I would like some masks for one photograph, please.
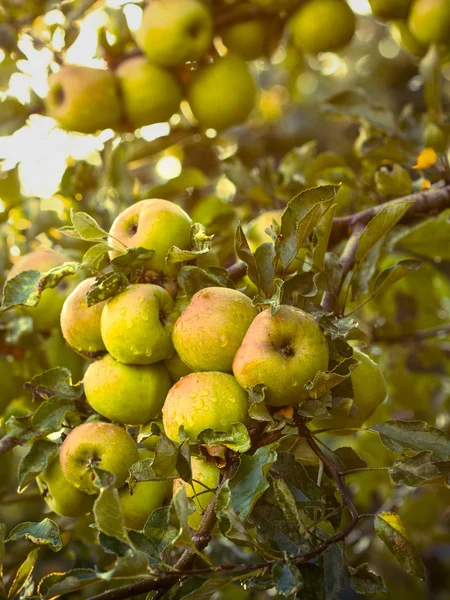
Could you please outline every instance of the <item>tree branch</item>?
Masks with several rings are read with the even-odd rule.
[[[0,439],[0,455],[1,455],[7,452],[13,448],[18,445],[20,445],[20,442],[16,439],[7,435]]]

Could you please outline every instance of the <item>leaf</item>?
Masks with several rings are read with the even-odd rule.
[[[112,267],[115,272],[127,277],[135,273],[139,269],[143,269],[144,265],[154,256],[154,250],[150,250],[142,247],[135,247],[131,248],[127,248],[125,252],[114,258],[111,262]]]
[[[355,358],[346,358],[331,371],[324,372],[322,371],[318,371],[312,382],[310,380],[304,387],[312,399],[317,399],[324,395],[333,388],[349,377],[354,369],[360,364]]]
[[[369,565],[367,563],[363,563],[356,568],[349,567],[350,575],[349,583],[353,590],[364,597],[370,597],[375,596],[380,593],[385,595],[389,594],[381,576],[378,575],[369,569]]]
[[[258,384],[252,388],[248,389],[249,405],[248,413],[251,418],[258,421],[262,421],[273,422],[273,419],[264,401],[265,397],[265,391],[268,387],[264,384]]]
[[[96,304],[119,294],[129,285],[128,279],[123,274],[114,272],[101,281],[94,284],[86,294],[86,301],[88,308]]]
[[[367,121],[375,127],[391,133],[395,131],[396,127],[394,114],[383,104],[376,104],[368,96],[364,90],[357,88],[341,92],[327,99],[324,108],[328,113],[336,115],[342,115],[357,121]]]
[[[103,229],[95,220],[93,217],[86,213],[82,212],[75,212],[72,208],[71,213],[72,224],[80,238],[89,241],[101,241],[108,237],[108,232]]]
[[[199,223],[194,223],[191,227],[190,235],[191,239],[191,250],[184,250],[174,246],[170,248],[165,260],[168,265],[193,260],[200,256],[208,253],[213,235],[208,235],[205,226]]]
[[[366,461],[361,458],[353,448],[349,447],[342,447],[335,450],[332,455],[332,459],[337,468],[341,471],[367,467]]]
[[[171,520],[171,511],[170,506],[164,506],[154,510],[148,518],[143,530],[143,533],[155,549],[155,554],[157,557],[177,540],[180,534],[177,528],[172,525]]]
[[[179,532],[179,540],[182,545],[190,547],[193,546],[188,519],[190,514],[191,514],[196,510],[193,506],[193,502],[187,498],[185,485],[181,485],[172,498],[171,505],[174,509],[180,527]]]
[[[280,307],[282,303],[282,299],[284,282],[282,279],[276,278],[273,283],[272,297],[268,298],[263,298],[257,294],[252,300],[252,306],[259,308],[270,308],[270,313],[272,317],[278,312]]]
[[[381,440],[385,447],[393,452],[398,453],[408,448],[417,452],[424,451],[430,451],[437,458],[443,460],[450,460],[450,436],[440,429],[430,426],[426,422],[420,421],[408,421],[392,420],[384,423],[371,426],[370,429],[378,432]]]
[[[297,506],[295,497],[287,483],[281,478],[274,478],[272,484],[275,499],[276,503],[282,511],[285,516],[287,523],[306,537],[307,537],[304,524],[302,522]]]
[[[240,545],[254,547],[254,542],[241,520],[234,509],[232,503],[232,495],[229,485],[230,481],[226,480],[220,489],[216,501],[215,510],[220,526],[221,532],[231,541]]]
[[[190,298],[198,291],[207,287],[234,287],[233,283],[228,279],[225,279],[212,271],[212,268],[208,271],[193,265],[185,265],[180,270],[178,276],[178,284],[184,295]],[[226,276],[226,271],[223,272]]]
[[[25,560],[20,566],[17,571],[14,579],[10,587],[8,594],[8,599],[14,598],[21,590],[26,584],[29,580],[33,572],[34,568],[39,552],[39,547],[30,552]]]
[[[276,461],[271,468],[270,472],[272,476],[276,476],[282,478],[287,484],[294,496],[297,503],[305,507],[310,506],[323,506],[325,498],[324,492],[309,476],[307,471],[303,465],[296,460],[293,454],[286,452],[280,452]]]
[[[21,460],[18,469],[18,480],[19,484],[18,489],[18,493],[21,493],[35,478],[38,474],[44,471],[55,455],[59,447],[54,443],[45,439],[34,441],[28,452]]]
[[[363,231],[360,236],[355,256],[355,262],[362,262],[372,247],[392,229],[402,218],[413,202],[399,199],[391,202],[386,206],[372,218]]]
[[[371,300],[385,291],[389,287],[413,271],[417,270],[421,265],[423,261],[412,259],[407,259],[401,261],[390,267],[382,271],[377,278],[375,282],[371,297]]]
[[[402,248],[414,254],[434,259],[439,256],[442,259],[450,259],[450,246],[448,242],[450,235],[450,209],[447,209],[435,217],[429,216],[419,224],[412,228],[402,237],[400,241]]]
[[[53,573],[44,577],[40,582],[38,587],[38,591],[41,596],[46,599],[56,598],[63,595],[80,590],[93,584],[101,580],[101,574],[97,573],[94,569],[82,568],[77,568],[64,573]]]
[[[131,485],[135,482],[156,480],[177,479],[179,475],[177,468],[178,458],[180,451],[180,446],[175,443],[166,436],[164,432],[160,431],[157,445],[155,451],[155,456],[151,459],[146,459],[136,462],[130,469],[130,479]]]
[[[120,506],[118,492],[116,488],[112,487],[103,488],[94,503],[93,512],[98,529],[105,534],[109,536],[114,537],[128,545],[131,544],[124,525]]]
[[[197,437],[197,441],[202,444],[209,445],[221,444],[235,452],[243,453],[250,449],[251,443],[247,428],[241,423],[236,423],[231,425],[231,429],[229,432],[217,431],[210,429],[203,430]]]
[[[382,540],[392,553],[406,572],[421,579],[425,579],[425,570],[421,559],[409,538],[400,517],[396,513],[385,511],[380,513],[375,517],[374,526],[376,535]]]
[[[15,98],[11,96],[7,96],[0,104],[0,136],[9,136],[25,125],[29,115],[27,107],[22,104]]]
[[[257,263],[255,257],[251,251],[245,234],[240,224],[236,227],[235,236],[235,249],[237,257],[247,265],[247,274],[250,280],[255,284],[258,289],[261,289],[260,277]]]
[[[407,485],[411,487],[416,487],[443,477],[446,478],[450,475],[450,461],[446,461],[436,462],[432,460],[432,452],[428,451],[423,451],[413,456],[401,455],[389,469],[389,474],[393,482],[397,485]]]
[[[313,266],[316,271],[323,271],[325,264],[325,255],[327,251],[333,222],[333,219],[337,205],[333,204],[325,211],[315,228],[314,235],[314,247],[312,255],[312,260]]]
[[[55,553],[62,549],[62,542],[58,526],[50,519],[46,518],[40,522],[25,522],[20,524],[13,528],[6,539],[6,542],[17,541],[22,539],[26,539],[35,544],[40,546],[42,545],[49,546]]]
[[[276,258],[274,242],[266,242],[257,247],[255,251],[254,256],[259,277],[260,288],[267,297],[269,295],[275,276],[275,258]]]
[[[342,591],[348,584],[348,575],[343,553],[339,544],[334,544],[325,552],[323,558],[324,580],[324,597],[328,600],[340,600]]]
[[[82,260],[82,266],[98,271],[100,268],[102,263],[108,254],[109,250],[109,247],[107,243],[98,243],[88,249],[85,253]]]
[[[303,579],[301,574],[297,567],[294,564],[286,562],[287,563],[276,562],[272,568],[272,575],[277,592],[283,596],[290,596],[295,594],[303,588]]]
[[[74,399],[78,399],[82,396],[83,391],[80,385],[76,386],[72,385],[72,376],[70,370],[64,367],[55,367],[33,377],[31,381],[25,384],[27,389],[32,391],[44,399],[48,399],[54,396],[58,396],[62,398]]]

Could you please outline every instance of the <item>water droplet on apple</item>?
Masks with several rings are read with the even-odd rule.
[[[193,392],[189,394],[189,396],[192,400],[193,399],[197,398],[198,394],[194,392]]]
[[[220,346],[223,348],[227,346],[229,342],[228,338],[224,335],[220,336]]]

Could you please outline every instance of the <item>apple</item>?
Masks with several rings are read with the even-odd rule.
[[[87,514],[92,511],[93,503],[93,497],[81,491],[69,483],[62,471],[60,464],[59,457],[56,457],[36,479],[37,484],[42,496],[50,509],[55,513],[63,517],[76,518]]]
[[[174,346],[182,361],[194,371],[215,371],[232,372],[233,359],[251,323],[258,313],[247,296],[240,292],[232,289],[219,287],[208,287],[194,294],[189,305],[176,321],[173,333],[173,340]]]
[[[212,43],[213,35],[213,23],[211,14],[207,7],[197,0],[154,0],[147,5],[144,11],[141,27],[135,32],[136,43],[153,64],[168,67],[175,67],[180,66],[189,61],[195,61],[201,58],[209,49]]]
[[[137,446],[130,434],[122,427],[114,424],[96,421],[83,423],[72,430],[63,442],[60,452],[60,462],[63,474],[70,483],[78,489],[88,494],[98,494],[99,490],[94,484],[95,474],[91,467],[95,466],[109,472],[115,476],[115,487],[120,488],[125,484],[130,467],[139,460]]]
[[[413,36],[421,43],[425,45],[438,44],[448,44],[450,36],[450,2],[447,0],[414,0],[409,14],[408,23],[409,28]]]
[[[355,349],[352,357],[361,362],[350,375],[354,396],[353,401],[357,409],[357,413],[354,418],[350,417],[346,409],[339,407],[331,410],[332,419],[313,419],[311,423],[313,427],[320,429],[328,428],[332,429],[361,428],[363,424],[386,398],[387,394],[387,386],[382,372],[379,366],[367,355]]]
[[[219,31],[223,42],[227,49],[247,61],[251,61],[259,58],[269,53],[273,47],[274,37],[278,42],[280,30],[278,22],[274,19],[270,17],[255,18],[239,22],[233,23]]]
[[[289,26],[293,45],[303,52],[313,54],[336,51],[349,44],[355,32],[356,26],[356,18],[349,5],[343,0],[310,0],[300,6],[290,19]]]
[[[399,197],[412,193],[412,181],[408,170],[396,163],[382,164],[376,172],[374,178],[376,189],[378,193],[384,196],[392,196]]]
[[[100,325],[102,312],[105,305],[105,301],[96,304],[90,307],[87,305],[86,298],[87,293],[95,282],[95,278],[91,277],[84,280],[76,287],[66,299],[62,308],[60,319],[61,329],[64,338],[71,348],[84,357],[91,358],[106,351],[101,335]]]
[[[414,56],[421,57],[425,55],[428,49],[428,45],[424,45],[411,33],[406,20],[396,20],[390,21],[389,26],[389,30],[392,36],[398,43],[401,46],[408,52]]]
[[[182,92],[179,84],[173,74],[166,70],[150,63],[143,56],[136,56],[123,61],[115,72],[119,82],[126,120],[135,128],[155,123],[168,121],[172,115],[178,111],[182,96]]]
[[[91,363],[88,368],[84,377],[84,388],[87,400],[91,407],[98,413],[112,421],[124,424],[138,425],[146,423],[155,417],[160,413],[165,398],[171,386],[171,381],[168,373],[162,363],[147,365],[131,365],[118,362],[108,354],[103,357]]]
[[[64,278],[56,287],[45,289],[42,293],[38,305],[34,307],[20,307],[20,312],[33,318],[34,326],[37,331],[48,331],[59,324],[60,315],[62,307],[66,298],[79,282],[79,278],[76,274],[72,276]],[[28,270],[36,270],[44,273],[71,260],[69,257],[61,253],[46,249],[39,249],[25,255],[15,263],[8,273],[7,280],[10,280],[18,274]]]
[[[171,336],[174,324],[179,314],[171,297],[165,289],[159,286],[151,284],[137,284],[131,285],[118,295],[108,300],[103,310],[101,318],[101,332],[104,343],[108,351],[117,361],[128,364],[152,364],[171,357],[174,351]]]
[[[117,127],[120,123],[122,110],[116,79],[111,71],[83,66],[71,65],[65,65],[60,70],[49,77],[49,90],[45,101],[47,114],[56,120],[63,129],[85,133],[94,133],[100,130]]]
[[[142,482],[137,482],[131,493],[128,484],[119,490],[119,501],[125,525],[128,529],[142,530],[148,518],[154,509],[161,507],[164,502],[170,495],[172,486],[169,481],[146,481]],[[145,449],[139,449],[139,461],[153,457],[154,453]]]
[[[213,128],[217,130],[222,130],[244,122],[250,114],[255,105],[256,97],[256,87],[252,76],[245,61],[236,55],[230,53],[218,59],[213,63],[200,68],[194,75],[188,90],[188,102],[195,117],[203,128]]]
[[[412,2],[412,0],[369,0],[369,1],[373,15],[382,19],[387,20],[402,19],[407,18]]]
[[[164,430],[167,436],[174,441],[179,441],[179,429],[182,425],[185,432],[191,441],[195,442],[199,433],[205,429],[211,428],[220,431],[229,431],[233,423],[246,423],[248,416],[248,401],[247,394],[238,384],[233,376],[220,372],[202,372],[190,374],[183,378],[172,387],[168,394],[163,407],[163,420]]]
[[[175,351],[174,354],[169,358],[163,361],[163,363],[167,370],[171,379],[172,383],[175,383],[188,374],[192,373],[192,369],[190,368],[184,363]]]
[[[180,486],[185,486],[187,497],[192,499],[197,510],[188,517],[189,526],[196,530],[199,526],[204,512],[214,497],[214,494],[219,482],[220,472],[216,465],[203,458],[192,456],[191,461],[192,478],[193,482],[191,485],[180,479],[175,480],[174,485],[174,493],[178,490]]]
[[[152,257],[146,264],[146,269],[162,273],[169,276],[175,276],[180,265],[167,265],[165,260],[170,247],[176,246],[182,249],[190,248],[190,234],[192,222],[188,214],[174,203],[161,199],[148,199],[137,202],[118,215],[110,230],[109,244],[117,249],[117,241],[126,248],[139,247],[155,251]],[[110,255],[111,259],[119,254],[113,251]]]
[[[259,384],[266,384],[265,400],[268,405],[279,406],[300,404],[307,399],[308,395],[304,388],[306,383],[313,380],[318,371],[327,371],[329,356],[327,341],[319,326],[312,315],[291,306],[282,305],[273,317],[268,309],[258,315],[250,326],[233,361],[233,372],[238,383],[244,388],[251,388]]]

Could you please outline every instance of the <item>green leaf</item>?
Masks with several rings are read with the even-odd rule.
[[[287,563],[276,562],[272,568],[272,575],[277,592],[283,596],[287,597],[297,593],[303,588],[303,579],[301,574],[297,567],[294,564],[286,562]]]
[[[111,262],[112,267],[115,272],[127,277],[133,274],[139,269],[143,269],[145,265],[154,255],[154,250],[150,250],[142,247],[135,247],[131,248],[127,248],[125,252],[117,256]]]
[[[135,463],[130,469],[130,483],[144,481],[174,479],[179,477],[177,466],[179,460],[180,446],[171,440],[160,430],[158,443],[155,450],[155,454],[154,458],[141,460]]]
[[[343,91],[327,99],[324,108],[329,114],[344,116],[360,122],[366,121],[375,127],[391,133],[395,131],[396,127],[395,118],[391,110],[383,104],[377,104],[372,101],[364,90],[356,88],[355,89]]]
[[[192,265],[185,265],[180,270],[178,277],[178,284],[184,295],[190,298],[197,292],[202,289],[209,287],[234,287],[233,283],[228,279],[225,279],[212,271],[213,270],[207,271],[199,267]]]
[[[372,293],[371,300],[385,291],[389,287],[413,271],[418,270],[423,261],[412,259],[405,259],[382,271],[376,279]]]
[[[30,552],[25,560],[20,566],[16,573],[15,577],[10,587],[8,594],[8,599],[14,598],[22,589],[27,583],[32,575],[39,551],[39,547]]]
[[[377,431],[383,444],[394,453],[398,453],[408,448],[417,452],[424,451],[430,451],[437,459],[446,460],[450,460],[450,436],[440,429],[433,427],[422,421],[408,421],[392,420],[384,423],[371,426],[370,429]]]
[[[73,592],[75,592],[91,585],[101,580],[101,574],[93,569],[83,568],[77,568],[64,573],[53,573],[44,577],[39,584],[38,591],[41,596],[46,599],[55,598]]]
[[[366,461],[361,458],[353,448],[349,447],[342,447],[335,450],[332,455],[332,459],[337,468],[341,471],[367,467]]]
[[[207,445],[214,445],[218,444],[223,445],[235,452],[243,453],[250,449],[251,443],[247,428],[241,423],[236,423],[231,425],[231,430],[228,432],[218,431],[211,429],[204,430],[198,435],[197,440],[199,443]]]
[[[7,96],[0,104],[0,136],[9,136],[25,125],[29,115],[27,107],[22,104],[15,98],[11,96]]]
[[[450,461],[433,461],[433,456],[431,451],[423,451],[413,456],[401,455],[389,469],[389,474],[393,482],[397,485],[407,485],[411,487],[416,487],[433,481],[442,477],[447,478],[450,474]]]
[[[98,243],[88,249],[85,253],[82,260],[82,266],[93,269],[94,271],[98,271],[100,268],[102,263],[108,255],[109,249],[108,244],[104,243]]]
[[[114,272],[107,276],[107,277],[90,288],[86,295],[86,302],[89,307],[119,294],[129,285],[128,279],[123,274]]]
[[[267,297],[269,295],[275,278],[275,258],[276,258],[274,242],[266,242],[257,247],[255,251],[254,256],[259,277],[260,288]]]
[[[131,544],[124,525],[120,507],[118,492],[115,487],[107,487],[102,489],[94,504],[93,512],[96,524],[100,531],[109,536],[114,537],[126,544]]]
[[[108,232],[103,229],[95,220],[93,217],[86,213],[82,212],[74,212],[72,208],[71,214],[71,218],[73,226],[80,238],[89,241],[101,241],[108,237]]]
[[[367,563],[363,563],[356,568],[349,567],[350,575],[349,583],[352,589],[357,593],[364,597],[372,597],[381,594],[387,595],[388,593],[382,577],[378,575],[369,569],[369,565]]]
[[[312,399],[317,399],[324,395],[333,388],[349,377],[354,369],[360,364],[355,358],[346,358],[331,371],[324,372],[322,371],[318,371],[312,382],[310,380],[304,387]]]
[[[72,376],[70,370],[64,367],[55,367],[33,377],[31,381],[26,384],[26,388],[32,391],[44,399],[48,399],[54,396],[58,396],[62,398],[73,399],[79,399],[83,392],[81,385],[76,386],[72,385]]]
[[[171,505],[175,511],[176,516],[180,527],[179,532],[179,541],[185,546],[191,547],[193,546],[188,519],[190,514],[191,514],[196,510],[193,506],[193,502],[188,499],[186,493],[186,489],[183,485],[178,488],[172,499]]]
[[[57,452],[58,446],[54,443],[45,439],[34,441],[28,452],[21,460],[18,469],[18,480],[19,484],[18,489],[18,493],[21,493],[35,478],[38,474],[45,470]]]
[[[272,296],[269,298],[263,298],[258,295],[254,296],[252,303],[253,306],[259,308],[270,308],[270,312],[273,317],[278,312],[282,303],[282,299],[284,282],[282,279],[276,278],[273,283]]]
[[[247,274],[250,280],[255,284],[258,289],[261,289],[260,277],[257,263],[254,255],[251,251],[245,234],[240,224],[236,227],[235,236],[235,249],[237,257],[247,265]]]
[[[271,468],[270,472],[272,476],[281,478],[286,482],[294,496],[296,503],[305,506],[323,506],[325,498],[324,492],[309,476],[307,471],[303,465],[296,460],[293,454],[285,452],[280,452],[276,461]]]
[[[282,290],[282,303],[302,308],[304,304],[305,298],[314,298],[319,291],[317,283],[320,276],[320,274],[309,271],[307,272],[298,272],[285,278]]]
[[[421,559],[410,539],[400,518],[396,513],[385,511],[377,515],[374,522],[375,533],[386,545],[407,573],[423,579],[425,578],[425,570]]]
[[[25,522],[18,525],[10,532],[6,540],[6,542],[16,541],[26,539],[35,544],[41,546],[41,545],[48,546],[55,552],[58,552],[63,546],[58,526],[51,520],[47,518],[39,522]]]
[[[316,271],[324,271],[325,263],[325,255],[327,251],[333,222],[333,219],[337,205],[333,204],[325,211],[315,228],[314,235],[314,247],[312,255],[312,262],[313,266]]]
[[[154,510],[148,518],[143,530],[143,533],[155,549],[155,554],[157,557],[176,541],[179,537],[180,533],[178,529],[171,524],[171,510],[170,506],[164,506]]]
[[[264,401],[265,397],[265,391],[267,387],[265,384],[258,384],[252,388],[248,389],[249,403],[249,408],[248,413],[251,418],[258,421],[262,421],[273,422],[273,419]]]
[[[221,533],[231,541],[237,544],[250,547],[254,547],[254,541],[246,529],[243,523],[234,510],[232,503],[232,496],[228,481],[227,479],[221,487],[217,497],[215,508],[216,514],[219,521]]]
[[[274,478],[272,482],[273,491],[276,503],[282,511],[289,525],[294,528],[307,538],[308,537],[305,526],[302,521],[296,502],[295,496],[286,482],[281,478]]]
[[[208,235],[205,226],[199,223],[194,223],[191,227],[190,237],[191,237],[191,250],[184,250],[174,246],[170,248],[165,260],[168,265],[193,260],[200,256],[208,253],[213,235]]]
[[[355,257],[355,261],[359,263],[364,259],[373,246],[389,232],[402,218],[413,202],[399,199],[391,202],[375,215],[367,225],[361,234],[359,239]]]
[[[324,597],[328,600],[340,600],[342,591],[348,584],[348,575],[345,561],[343,553],[339,544],[334,544],[325,552],[323,558],[324,580]]]
[[[450,235],[450,209],[447,209],[435,217],[429,216],[419,224],[408,231],[399,241],[404,249],[414,254],[434,259],[439,256],[442,259],[450,259],[450,245],[448,242]]]

